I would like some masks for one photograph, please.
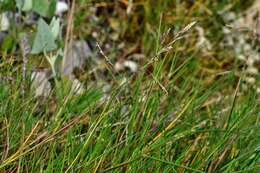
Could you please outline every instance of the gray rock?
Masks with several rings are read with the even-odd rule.
[[[83,68],[86,61],[92,54],[92,52],[86,41],[82,40],[78,41],[76,41],[72,43],[71,48],[69,48],[68,53],[63,62],[63,70],[62,75],[69,76],[73,75],[73,72],[74,68],[78,68],[82,69]]]
[[[46,69],[42,69],[44,70],[37,70],[33,71],[31,75],[32,85],[31,85],[33,90],[34,88],[35,97],[39,97],[41,96],[48,97],[50,95],[51,89],[51,83],[49,81],[50,76],[50,72]]]
[[[8,31],[9,27],[10,27],[10,23],[8,17],[8,13],[6,12],[2,13],[0,15],[0,31]]]

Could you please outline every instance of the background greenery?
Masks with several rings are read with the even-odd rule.
[[[128,71],[116,72],[105,60],[94,74],[89,72],[98,65],[88,61],[84,71],[76,74],[87,90],[77,96],[71,91],[67,78],[61,75],[54,79],[51,95],[46,98],[35,98],[33,91],[30,87],[30,78],[26,79],[25,94],[21,94],[21,87],[24,83],[22,75],[22,60],[21,51],[18,46],[21,34],[30,33],[29,42],[33,47],[38,30],[39,23],[29,26],[16,24],[14,20],[1,48],[0,71],[1,75],[0,88],[0,172],[137,172],[256,172],[260,171],[259,158],[259,114],[260,110],[258,96],[255,87],[249,86],[248,90],[241,90],[245,79],[244,64],[237,60],[233,49],[224,49],[220,44],[224,36],[221,28],[226,24],[219,12],[228,6],[238,14],[243,13],[254,1],[212,1],[146,0],[134,1],[131,13],[126,13],[129,1],[125,0],[95,1],[80,0],[75,2],[73,17],[74,28],[71,38],[87,40],[93,52],[93,57],[104,59],[95,45],[97,41],[104,50],[105,54],[113,64],[131,54],[140,54],[144,57],[138,61],[139,69],[134,74]],[[28,54],[27,74],[35,66],[51,68],[45,57],[52,54],[41,44],[41,49],[34,55]],[[213,48],[206,53],[196,46],[198,35],[195,29],[198,25],[202,27]],[[22,12],[22,17],[33,10],[49,25],[54,14],[48,10],[39,9],[33,5],[28,11]],[[58,46],[50,50],[64,50],[68,13],[62,17],[65,26],[60,36],[55,40],[49,37]],[[183,28],[194,21],[198,22],[183,34],[184,38],[171,45],[172,47],[161,53]],[[17,2],[5,0],[1,3],[1,10],[15,11]],[[105,97],[99,82],[109,83],[111,87],[109,95]],[[171,32],[164,37],[168,28],[173,28]],[[120,43],[124,43],[124,47],[120,49]],[[98,36],[94,37],[94,31]]]

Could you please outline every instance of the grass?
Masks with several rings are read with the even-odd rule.
[[[135,16],[143,18],[142,32],[134,27],[134,21],[129,21],[127,30],[132,27],[133,31],[126,36],[130,43],[135,33],[142,33],[140,37],[141,47],[147,58],[143,63],[140,71],[133,75],[124,74],[120,75],[110,71],[108,78],[112,80],[113,85],[109,97],[104,99],[102,88],[90,86],[82,95],[76,96],[70,91],[70,85],[64,80],[57,79],[51,96],[44,101],[34,98],[32,90],[28,88],[25,96],[21,95],[22,76],[19,65],[2,58],[1,63],[3,76],[13,76],[13,80],[0,80],[0,154],[1,158],[0,167],[0,172],[6,173],[13,172],[108,172],[219,172],[223,173],[238,172],[260,172],[259,134],[260,130],[259,121],[260,108],[257,93],[253,88],[244,93],[241,88],[245,73],[241,69],[241,75],[236,75],[240,65],[229,59],[230,69],[218,69],[213,61],[200,59],[201,53],[192,46],[194,38],[192,27],[185,33],[185,37],[173,44],[171,49],[159,54],[168,44],[162,44],[160,38],[169,25],[160,16],[166,12],[170,13],[171,1],[160,1],[158,6],[149,5],[149,1],[140,1],[140,7],[144,12]],[[179,31],[197,18],[203,25],[218,23],[214,12],[212,20],[204,21],[204,16],[198,13],[195,6],[188,17],[185,17],[183,4],[177,0],[173,8],[180,8],[179,17],[175,22]],[[213,11],[220,6],[224,5],[226,1],[210,4],[211,1],[206,1],[203,5]],[[78,37],[85,37],[88,33],[82,27],[75,25],[75,31],[83,30]],[[218,43],[218,34],[210,37]],[[80,5],[84,10],[86,2],[82,0]],[[169,36],[165,43],[170,43],[173,37]],[[211,67],[213,71],[213,75],[205,70]],[[224,50],[215,56],[223,55],[227,57]],[[107,52],[109,58],[113,59],[112,53]],[[234,6],[240,10],[240,2]],[[218,28],[213,25],[208,31]],[[126,81],[122,82],[122,76],[126,76]],[[74,15],[82,16],[79,12]]]

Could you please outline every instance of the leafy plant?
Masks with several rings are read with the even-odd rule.
[[[37,31],[33,44],[31,53],[34,54],[42,53],[44,51],[49,52],[47,51],[52,51],[56,49],[57,49],[57,44],[56,46],[55,39],[57,38],[59,31],[59,19],[54,18],[49,26],[43,19],[39,19],[38,24]]]
[[[19,10],[24,11],[33,11],[37,13],[42,16],[47,17],[53,16],[55,12],[56,2],[56,0],[16,0],[16,6],[17,6]]]

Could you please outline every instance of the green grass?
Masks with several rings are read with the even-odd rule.
[[[169,81],[165,87],[168,92],[167,96],[155,80],[143,73],[139,74],[137,78],[119,86],[115,86],[114,91],[108,101],[100,105],[98,100],[102,97],[99,89],[91,89],[81,96],[75,97],[66,92],[58,98],[56,111],[48,118],[49,101],[44,106],[44,111],[41,115],[34,114],[39,103],[29,95],[22,97],[19,92],[19,81],[13,84],[1,83],[1,149],[1,155],[3,159],[0,165],[1,172],[11,172],[15,169],[19,172],[90,172],[94,171],[103,172],[190,172],[232,172],[236,171],[247,172],[253,172],[259,170],[259,117],[259,107],[256,101],[256,93],[252,91],[240,95],[232,94],[223,96],[219,101],[211,102],[203,106],[209,100],[215,99],[214,95],[237,83],[239,91],[239,85],[233,72],[223,76],[205,88],[200,81],[196,79],[196,59],[192,58],[180,68],[173,64],[172,70],[178,69]],[[161,60],[154,63],[155,69],[154,76],[159,81],[166,77],[162,73],[165,61]],[[127,105],[127,112],[122,112]],[[119,95],[122,99],[118,100]]]
[[[202,70],[214,62],[201,63],[200,53],[191,46],[193,35],[192,28],[186,38],[179,41],[173,45],[173,50],[158,54],[162,48],[166,45],[161,45],[159,38],[169,25],[159,18],[162,12],[170,11],[171,1],[162,0],[159,6],[145,6],[145,1],[140,5],[144,12],[142,17],[145,22],[140,40],[143,50],[148,55],[139,72],[134,75],[121,74],[127,78],[126,82],[121,82],[122,75],[117,75],[110,71],[109,76],[113,82],[110,96],[105,101],[101,101],[103,96],[102,89],[97,87],[89,87],[84,94],[77,96],[70,92],[69,86],[65,81],[57,79],[51,96],[44,101],[34,98],[32,89],[27,88],[26,94],[22,96],[20,90],[22,83],[20,69],[10,61],[4,59],[0,61],[2,76],[15,76],[12,81],[0,80],[0,173],[19,172],[23,173],[38,172],[62,172],[164,172],[217,172],[221,173],[240,172],[259,172],[260,168],[260,125],[259,115],[260,111],[258,96],[253,88],[244,93],[241,88],[244,75],[237,75],[238,64],[231,60],[232,68],[228,69],[228,73],[210,75]],[[195,12],[186,17],[183,12],[177,22],[177,27],[182,28],[193,20],[197,14],[200,22],[205,16]],[[205,5],[213,11],[220,6],[226,3],[225,1],[214,4],[209,3],[213,1],[206,1]],[[204,21],[204,25],[218,23],[217,16],[213,15],[212,20]],[[130,40],[136,32],[134,31],[127,36]],[[218,35],[212,37],[213,41],[218,42]],[[151,30],[147,30],[148,24],[153,24]],[[155,55],[159,55],[155,61],[150,61]],[[182,5],[178,0],[175,7],[176,8]],[[130,20],[128,29],[134,24]],[[80,26],[76,26],[75,30],[81,30]],[[208,30],[213,30],[218,27],[213,26]],[[84,37],[84,30],[79,37]],[[82,0],[82,8],[86,2]]]

